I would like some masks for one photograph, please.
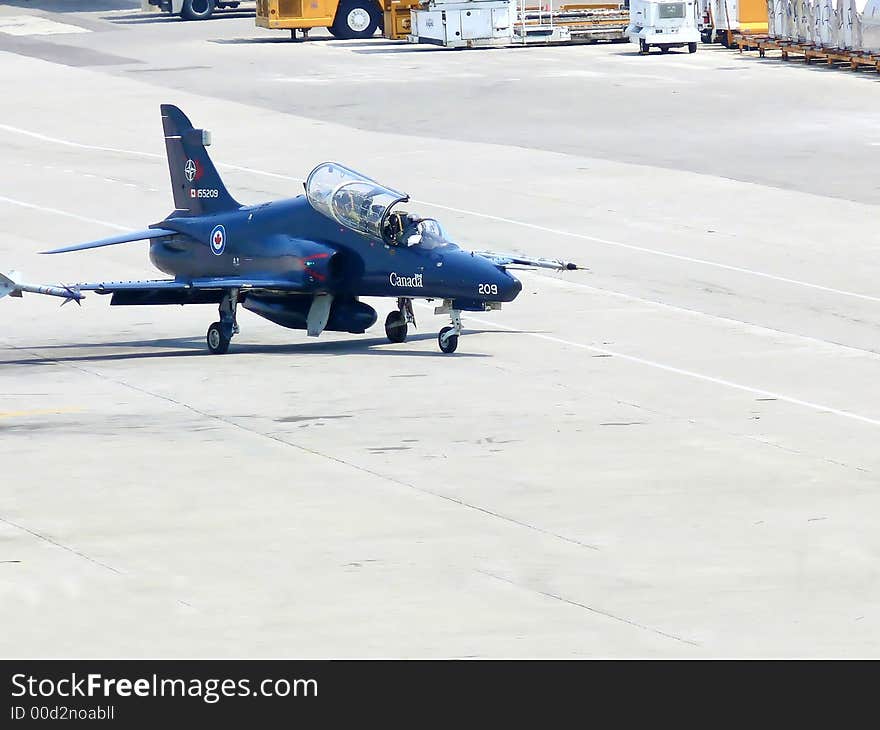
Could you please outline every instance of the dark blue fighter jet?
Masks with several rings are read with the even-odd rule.
[[[360,297],[392,297],[397,304],[384,323],[389,341],[404,342],[410,324],[415,325],[412,299],[439,300],[435,313],[450,315],[451,324],[441,329],[437,340],[442,353],[455,352],[462,329],[461,312],[495,310],[521,293],[521,284],[507,268],[538,267],[560,270],[578,268],[574,264],[553,260],[463,250],[449,240],[439,222],[400,209],[410,198],[332,161],[317,165],[305,183],[305,195],[252,206],[241,205],[228,193],[205,149],[211,134],[195,128],[176,106],[162,105],[161,110],[175,209],[166,219],[143,230],[44,252],[54,254],[149,240],[151,262],[171,279],[42,286],[26,284],[16,274],[0,275],[0,296],[20,296],[25,292],[55,296],[79,302],[87,290],[111,296],[111,305],[219,304],[219,321],[209,325],[206,342],[211,353],[224,354],[238,328],[236,313],[238,305],[284,327],[306,330],[311,337],[328,330],[361,334],[376,322],[377,312]]]

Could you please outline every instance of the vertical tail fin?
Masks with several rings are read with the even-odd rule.
[[[177,106],[162,104],[161,111],[172,187],[177,217],[209,214],[238,209],[242,206],[230,196],[204,147],[210,143],[206,130],[195,129],[185,114]]]

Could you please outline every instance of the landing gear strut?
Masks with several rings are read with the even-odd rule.
[[[401,343],[406,340],[409,324],[416,325],[412,305],[412,300],[409,298],[397,298],[398,310],[390,312],[385,321],[385,330],[388,340],[393,343]]]
[[[225,292],[219,305],[219,311],[220,321],[211,324],[208,329],[206,339],[209,351],[213,354],[225,354],[228,350],[233,335],[239,332],[236,315],[238,299],[238,289],[232,289]]]
[[[459,337],[462,331],[462,327],[460,315],[460,311],[452,309],[450,314],[452,325],[441,329],[438,336],[438,341],[441,351],[447,354],[454,353],[457,348]]]

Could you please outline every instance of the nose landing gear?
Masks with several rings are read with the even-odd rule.
[[[220,321],[211,324],[207,332],[206,340],[209,351],[213,354],[225,354],[228,350],[233,335],[239,332],[236,315],[238,299],[238,289],[233,289],[224,293],[219,306]]]
[[[455,352],[457,348],[459,337],[462,331],[462,327],[460,311],[455,309],[449,311],[452,324],[441,329],[438,336],[438,342],[440,349],[443,353],[450,354]]]

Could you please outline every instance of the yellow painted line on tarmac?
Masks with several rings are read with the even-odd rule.
[[[80,412],[83,409],[77,408],[65,408],[61,409],[43,409],[12,411],[0,411],[0,419],[5,418],[16,418],[41,415],[57,415]]]

